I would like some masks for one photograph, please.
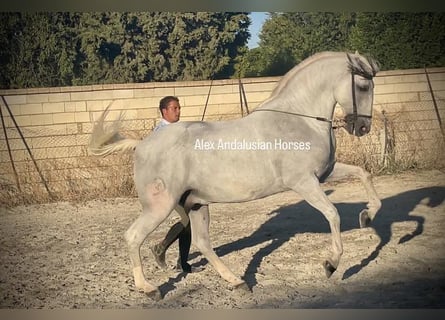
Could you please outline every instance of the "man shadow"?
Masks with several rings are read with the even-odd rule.
[[[217,255],[221,257],[232,252],[259,245],[265,242],[272,241],[260,249],[254,254],[247,267],[243,278],[251,289],[257,284],[256,275],[263,259],[277,249],[295,235],[302,233],[330,233],[329,224],[320,212],[312,207],[305,201],[301,201],[295,204],[281,207],[269,213],[271,217],[249,236],[227,243],[215,248]],[[376,232],[380,239],[379,243],[371,254],[363,259],[360,264],[350,267],[343,275],[343,280],[359,272],[371,262],[376,259],[382,249],[393,238],[391,228],[394,223],[408,221],[416,222],[415,230],[399,239],[399,243],[404,243],[423,233],[425,217],[410,214],[416,206],[422,203],[428,207],[433,208],[442,204],[445,198],[445,187],[428,187],[419,189],[407,191],[394,196],[382,199],[382,206],[370,226]],[[341,232],[359,228],[359,212],[366,207],[366,203],[334,203],[341,218]],[[196,264],[201,266],[207,264],[207,260],[203,258]],[[333,190],[327,190],[326,194],[330,194]]]

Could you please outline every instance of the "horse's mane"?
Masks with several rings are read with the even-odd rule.
[[[362,76],[368,79],[374,77],[377,72],[379,71],[379,67],[377,61],[367,56],[362,56],[357,53],[356,54],[344,53],[347,57],[348,61],[348,65],[349,71]],[[340,52],[331,52],[327,51],[314,54],[301,62],[285,74],[279,82],[271,94],[271,98],[277,95],[286,85],[290,79],[294,77],[294,75],[318,60],[331,56],[335,54],[343,54]]]
[[[283,76],[273,91],[271,95],[271,97],[275,96],[276,95],[283,89],[290,79],[294,77],[294,75],[314,62],[327,56],[332,54],[332,52],[320,52],[322,53],[317,53],[307,58],[294,67]]]

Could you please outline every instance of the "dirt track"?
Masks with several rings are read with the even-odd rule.
[[[212,243],[216,251],[235,273],[242,276],[252,288],[252,294],[232,289],[192,246],[191,264],[205,267],[203,272],[185,275],[173,270],[163,271],[155,266],[148,246],[162,237],[177,217],[172,217],[152,234],[142,248],[145,272],[153,282],[160,285],[165,298],[156,303],[134,289],[123,233],[139,214],[140,208],[137,199],[116,199],[79,204],[61,203],[20,207],[10,209],[0,208],[0,308],[196,308],[201,309],[220,308],[445,308],[445,173],[438,171],[427,171],[374,178],[374,182],[384,204],[371,228],[358,229],[358,214],[364,206],[366,196],[358,180],[332,185],[324,185],[324,189],[339,210],[342,221],[343,256],[338,271],[328,280],[325,276],[321,263],[329,252],[331,239],[328,225],[322,216],[294,193],[288,192],[243,204],[219,204],[210,206]],[[173,266],[177,258],[177,243],[168,251],[167,260]]]

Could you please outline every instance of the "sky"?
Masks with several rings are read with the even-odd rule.
[[[265,12],[251,12],[250,17],[252,22],[250,27],[249,28],[250,34],[251,32],[251,37],[248,42],[248,44],[249,50],[258,46],[259,39],[258,37],[259,33],[261,30],[262,25],[267,18],[269,13]]]

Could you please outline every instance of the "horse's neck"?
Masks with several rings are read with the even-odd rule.
[[[286,79],[278,85],[276,90],[272,93],[271,97],[262,104],[259,108],[272,108],[277,110],[302,114],[330,119],[332,119],[334,110],[336,103],[333,91],[335,81],[332,76],[335,72],[330,73],[331,77],[325,73],[327,68],[323,69],[318,66],[307,66],[301,70],[297,70],[292,76]],[[320,70],[325,70],[323,74]]]
[[[319,117],[328,119],[332,119],[336,102],[332,90],[327,90],[311,88],[306,88],[303,86],[299,86],[295,85],[296,90],[291,90],[287,89],[265,101],[259,108],[272,109],[292,113],[301,114],[313,117]]]

